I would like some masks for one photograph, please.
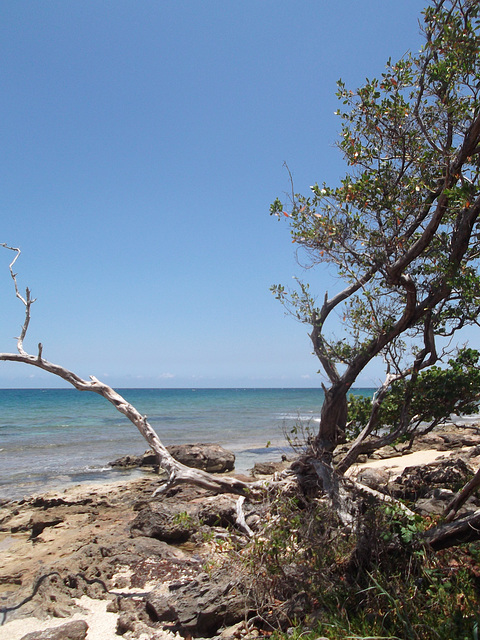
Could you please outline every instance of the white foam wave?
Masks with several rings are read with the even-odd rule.
[[[293,420],[305,422],[320,422],[320,418],[316,416],[312,415],[302,415],[287,413],[283,414],[278,414],[276,418],[283,420]]]

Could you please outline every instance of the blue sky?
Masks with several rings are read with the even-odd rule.
[[[425,3],[415,0],[316,0],[243,0],[237,3],[226,0],[42,0],[1,0],[2,34],[0,41],[0,203],[3,226],[0,241],[23,249],[17,267],[20,287],[30,286],[36,299],[26,347],[33,351],[41,340],[45,357],[86,377],[91,374],[119,387],[317,386],[321,383],[305,327],[286,316],[268,289],[275,283],[290,284],[294,275],[314,280],[320,295],[339,286],[324,273],[304,274],[296,262],[287,227],[269,216],[269,204],[290,188],[283,163],[287,161],[299,192],[316,182],[337,183],[345,169],[340,152],[334,146],[339,130],[335,81],[341,77],[352,88],[383,72],[385,61],[421,47],[418,19]],[[14,296],[8,272],[9,251],[0,255],[1,351],[13,351],[24,311]],[[0,387],[59,386],[58,381],[26,366],[1,363]],[[358,380],[358,386],[376,384],[380,372],[374,369]]]

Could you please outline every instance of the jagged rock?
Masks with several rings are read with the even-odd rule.
[[[183,464],[190,467],[201,469],[210,473],[224,473],[234,469],[235,459],[235,455],[218,444],[186,444],[182,445],[173,445],[167,448],[170,454],[177,460]]]
[[[218,444],[185,444],[181,445],[173,445],[166,448],[172,456],[181,463],[193,468],[201,469],[210,473],[224,473],[234,469],[235,455]],[[133,456],[127,455],[109,463],[113,467],[127,468],[136,467],[156,467],[158,466],[155,454],[150,450],[139,456]]]
[[[246,618],[249,612],[248,598],[240,582],[232,580],[231,576],[219,574],[213,576],[205,573],[188,583],[179,584],[170,586],[170,591],[166,596],[163,589],[156,589],[146,596],[147,611],[154,622],[164,622],[164,628],[195,636],[210,637],[216,634],[220,627],[232,625]]]
[[[175,508],[169,505],[164,504],[162,505],[157,505],[153,508],[147,506],[141,509],[131,525],[130,529],[132,536],[143,536],[155,538],[166,542],[177,543],[185,542],[199,526],[198,521],[188,513]]]
[[[88,626],[86,622],[82,620],[70,622],[66,624],[42,631],[32,632],[27,634],[20,639],[22,640],[85,640],[88,630]]]
[[[473,469],[460,458],[454,459],[449,459],[437,462],[427,465],[416,467],[407,467],[396,481],[390,484],[389,488],[393,496],[398,498],[402,498],[414,501],[426,497],[429,492],[436,488],[447,488],[457,492],[473,475]]]

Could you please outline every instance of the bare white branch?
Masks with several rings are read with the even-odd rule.
[[[23,347],[23,341],[26,335],[30,319],[30,309],[33,302],[28,287],[24,298],[19,292],[16,277],[13,267],[20,254],[20,250],[4,243],[0,245],[5,248],[16,252],[16,256],[10,265],[10,271],[15,287],[16,297],[20,299],[26,308],[26,315],[21,334],[17,341],[18,353],[0,353],[0,361],[18,362],[37,367],[66,381],[78,390],[94,392],[102,396],[112,404],[117,410],[128,418],[136,427],[155,453],[159,466],[168,473],[168,479],[159,491],[163,491],[177,484],[190,483],[220,493],[233,493],[241,495],[253,495],[263,487],[262,483],[247,483],[236,478],[224,476],[216,476],[198,469],[188,467],[175,460],[167,450],[150,424],[146,416],[141,415],[139,411],[116,391],[92,375],[89,381],[83,379],[75,373],[61,366],[50,362],[42,357],[43,345],[38,343],[38,355],[28,354]]]

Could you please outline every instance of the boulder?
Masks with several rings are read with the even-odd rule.
[[[71,622],[52,628],[43,631],[31,632],[22,637],[21,640],[85,640],[88,630],[88,626],[86,622],[82,620]]]
[[[212,473],[224,473],[234,469],[235,459],[235,455],[218,444],[185,444],[183,445],[174,445],[167,447],[170,454],[177,460],[187,466],[203,470]]]
[[[196,518],[184,511],[166,504],[157,504],[152,509],[149,505],[141,509],[132,523],[130,529],[132,536],[145,536],[171,543],[179,543],[184,542],[189,539],[193,532],[199,528],[199,524]]]
[[[236,508],[236,504],[238,500],[238,496],[224,494],[205,498],[199,503],[197,513],[198,520],[204,524],[209,526],[226,527],[235,524],[237,517]]]
[[[212,575],[204,573],[190,582],[171,585],[166,595],[163,587],[154,590],[146,596],[146,608],[153,622],[164,622],[164,628],[179,632],[183,635],[210,637],[216,634],[221,627],[233,625],[247,617],[249,611],[247,594],[239,581],[235,581],[231,576],[222,574]]]
[[[389,474],[385,469],[381,468],[365,468],[360,471],[356,476],[356,480],[362,484],[367,486],[375,490],[381,490],[385,488],[389,481]]]
[[[170,454],[178,461],[187,466],[203,470],[212,473],[224,473],[234,469],[235,459],[235,455],[218,444],[199,444],[193,444],[173,445],[166,448]],[[158,467],[156,457],[152,450],[148,450],[142,456],[133,456],[127,455],[109,463],[113,467],[123,468],[146,467]]]

